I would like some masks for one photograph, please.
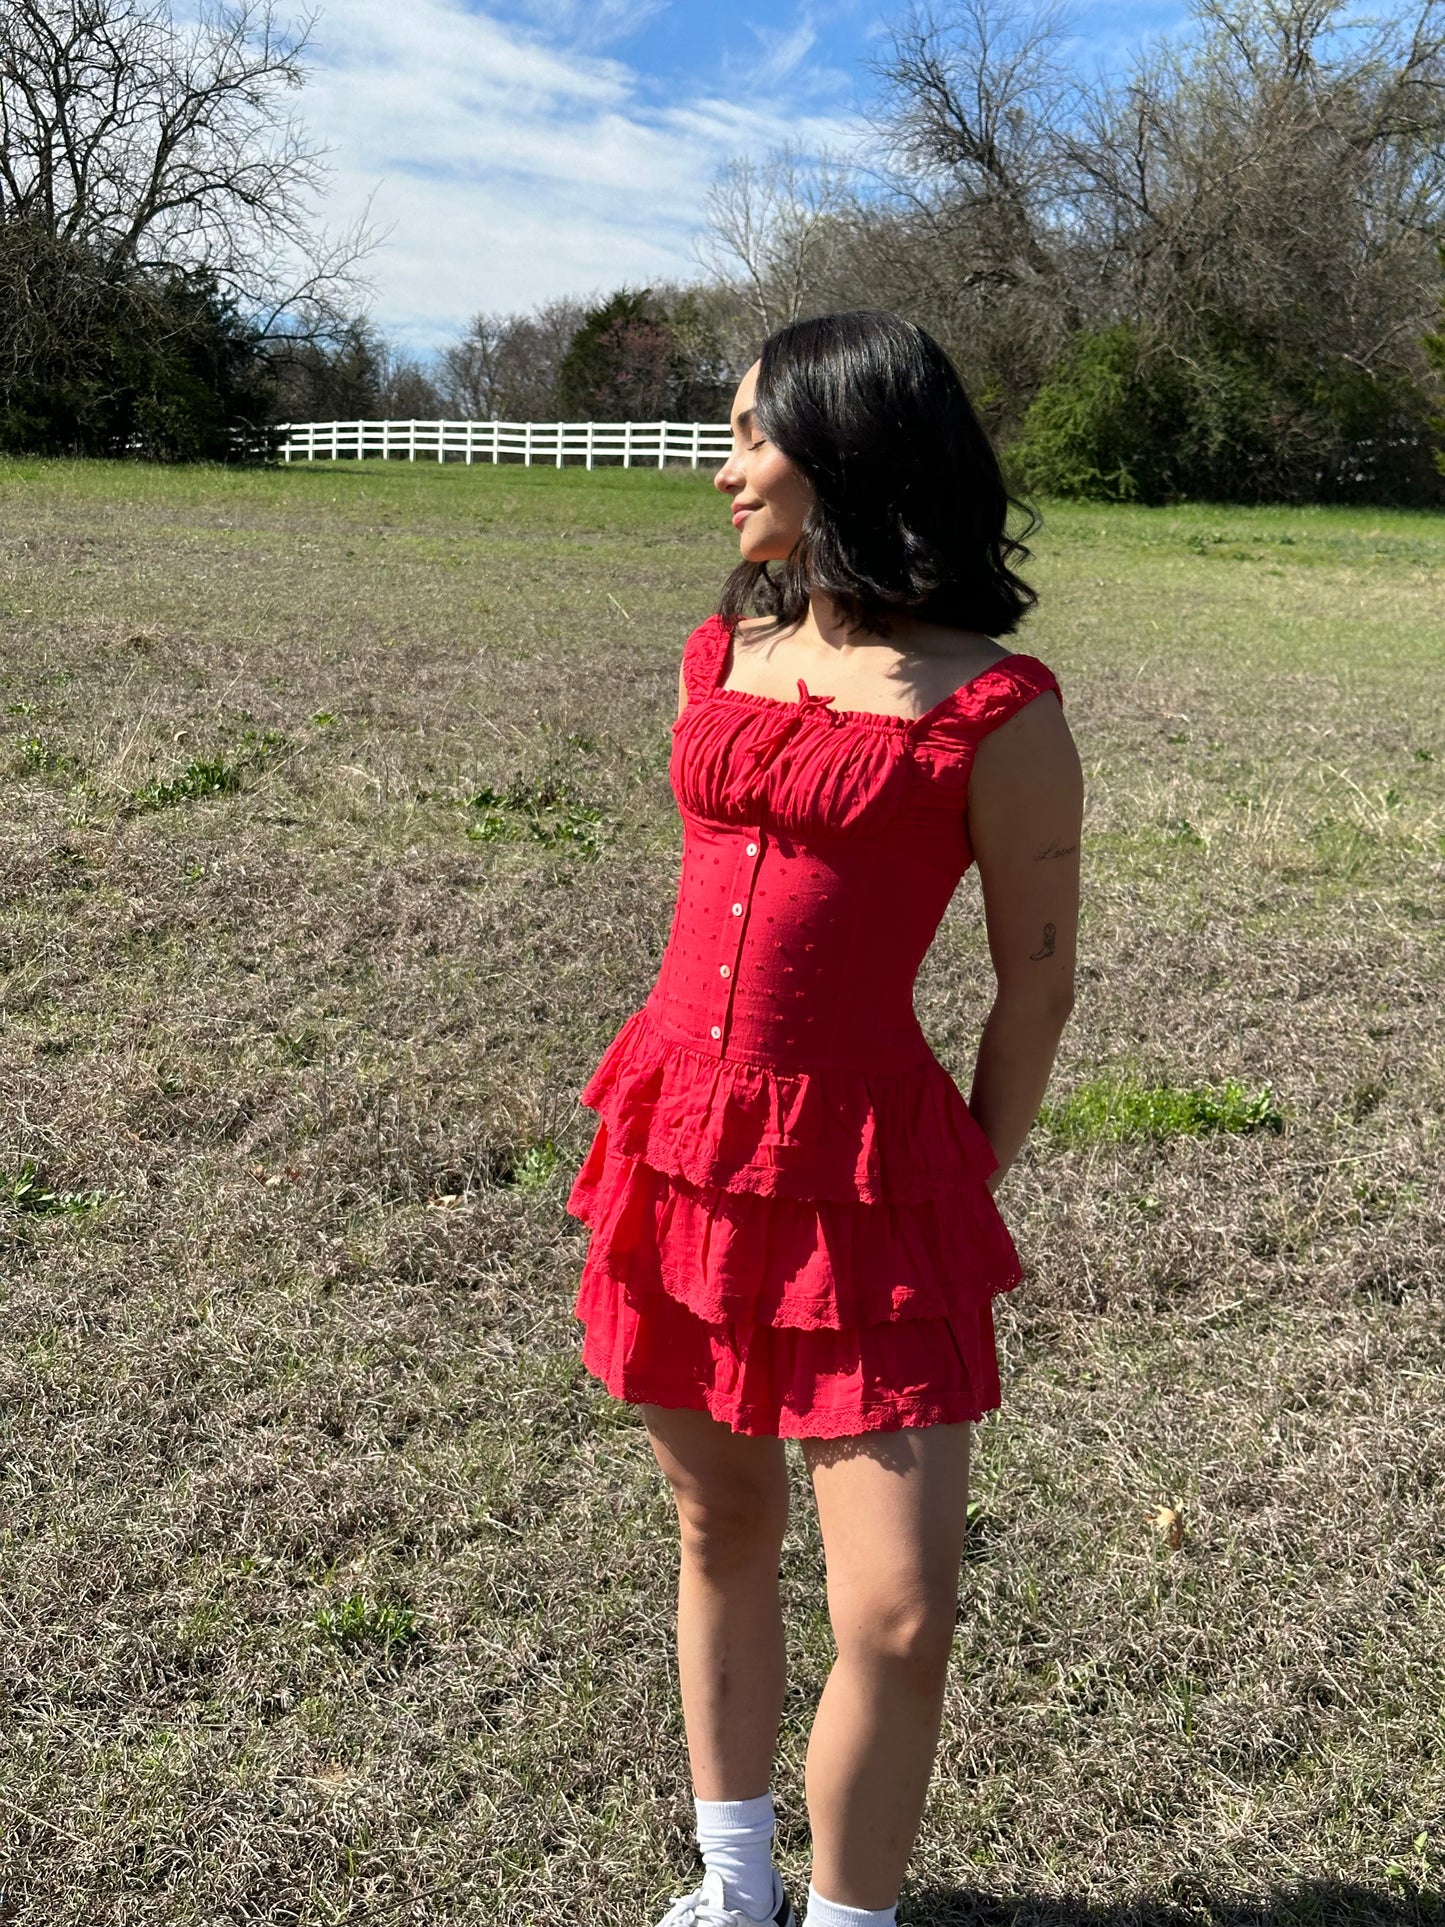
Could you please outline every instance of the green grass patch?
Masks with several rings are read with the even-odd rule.
[[[514,1188],[525,1191],[535,1191],[544,1187],[558,1167],[560,1156],[558,1149],[550,1139],[523,1147],[512,1162],[508,1181]]]
[[[13,1173],[0,1173],[0,1205],[19,1213],[37,1216],[53,1216],[77,1214],[92,1210],[104,1202],[107,1195],[103,1190],[81,1190],[57,1189],[47,1181],[38,1165],[28,1159]]]
[[[1089,1081],[1059,1104],[1043,1106],[1039,1121],[1058,1139],[1073,1145],[1103,1140],[1162,1139],[1176,1136],[1283,1130],[1284,1119],[1269,1086],[1253,1094],[1232,1080],[1217,1090],[1141,1084],[1125,1079],[1102,1078]]]
[[[601,812],[583,803],[563,779],[546,779],[536,782],[517,776],[501,790],[485,786],[468,800],[467,807],[475,816],[466,828],[468,837],[476,841],[533,841],[551,847],[572,845],[589,857],[598,854]]]
[[[69,752],[60,749],[36,735],[17,740],[17,759],[20,771],[28,774],[70,776],[79,775],[82,766],[79,759]]]
[[[314,1624],[325,1638],[338,1647],[352,1649],[380,1647],[389,1650],[406,1646],[420,1636],[414,1611],[408,1607],[388,1602],[374,1602],[360,1593],[350,1595],[336,1606],[320,1608]]]
[[[176,777],[165,781],[153,780],[132,792],[132,802],[141,809],[163,809],[184,802],[238,790],[242,784],[237,766],[218,760],[202,760],[192,759]]]
[[[179,774],[169,779],[154,779],[134,790],[128,801],[138,810],[159,810],[221,794],[234,793],[242,787],[243,772],[249,767],[260,765],[286,744],[281,732],[248,728],[241,737],[238,754],[230,761],[222,757],[190,760]]]

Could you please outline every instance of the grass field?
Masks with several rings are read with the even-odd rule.
[[[706,474],[364,466],[247,473],[0,464],[0,1474],[0,1919],[26,1924],[444,1922],[513,1927],[645,1927],[697,1872],[673,1647],[674,1522],[639,1420],[582,1373],[570,1307],[586,1235],[562,1204],[594,1123],[575,1096],[609,1036],[650,987],[671,916],[680,834],[665,771],[682,639],[713,607],[735,543]],[[944,1923],[1405,1922],[1445,1918],[1445,673],[1445,518],[1380,512],[1046,508],[1030,569],[1043,601],[1016,641],[1056,669],[1088,780],[1079,995],[1042,1120],[998,1194],[1030,1278],[999,1310],[1006,1404],[976,1439],[976,1511],[937,1773],[899,1918]],[[785,1577],[793,1674],[776,1790],[784,1871],[800,1899],[810,1864],[801,1768],[809,1716],[831,1656],[816,1524],[797,1449]],[[961,885],[919,983],[919,1017],[964,1091],[991,987],[975,877]]]

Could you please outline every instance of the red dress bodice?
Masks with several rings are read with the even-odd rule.
[[[800,680],[797,704],[723,687],[729,640],[727,625],[716,616],[693,633],[683,664],[688,701],[673,730],[670,776],[684,826],[682,865],[672,928],[648,1009],[662,1030],[708,1055],[794,1071],[833,1068],[882,1072],[908,1070],[931,1055],[913,1009],[913,985],[958,882],[973,860],[964,805],[977,740],[1028,697],[1058,685],[1034,656],[1010,655],[917,719],[839,710]]]

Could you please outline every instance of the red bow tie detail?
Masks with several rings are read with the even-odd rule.
[[[831,694],[819,695],[809,694],[804,679],[798,678],[798,684],[800,705],[805,706],[812,705],[823,706],[833,702],[834,698]],[[829,721],[837,718],[837,712],[830,712]]]
[[[774,727],[765,731],[748,749],[759,769],[782,747],[809,714],[822,714],[830,724],[841,723],[842,717],[837,711],[826,708],[834,701],[833,695],[823,694],[815,695],[808,692],[805,681],[798,678],[799,699],[797,705],[781,707]]]

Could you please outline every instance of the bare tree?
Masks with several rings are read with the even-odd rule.
[[[1062,53],[1068,16],[1053,0],[1032,8],[1015,0],[965,0],[938,16],[930,7],[914,7],[892,31],[890,52],[875,64],[884,89],[871,118],[885,164],[885,178],[917,223],[941,240],[950,275],[967,288],[1036,287],[1069,329],[1081,320],[1067,267],[1053,241],[1067,185],[1059,167],[1060,136],[1070,125],[1080,88]]]
[[[877,66],[885,86],[874,119],[896,222],[935,243],[917,256],[934,305],[969,289],[1035,290],[1067,330],[1128,315],[1176,336],[1210,313],[1298,322],[1318,345],[1325,327],[1362,363],[1413,327],[1445,213],[1445,0],[1422,0],[1386,19],[1356,20],[1339,0],[1193,0],[1194,33],[1145,49],[1120,80],[1072,74],[1062,56],[1067,20],[1051,0],[965,0],[941,13],[917,7],[893,33],[891,51]]]
[[[743,156],[724,165],[708,193],[706,225],[695,243],[695,256],[703,269],[740,292],[763,335],[802,316],[816,302],[819,292],[831,283],[853,205],[847,166],[826,151],[811,159],[790,142],[759,161]]]
[[[363,221],[339,237],[328,236],[314,221],[312,208],[325,176],[323,150],[309,142],[289,103],[304,81],[303,61],[313,17],[287,28],[270,0],[223,0],[178,23],[167,0],[9,0],[0,15],[0,222],[48,234],[83,251],[112,275],[178,270],[207,275],[224,297],[246,304],[263,335],[334,318],[355,303],[358,262],[377,239]]]
[[[1065,121],[1074,80],[1063,57],[1064,17],[1054,5],[1030,12],[1017,0],[973,0],[939,14],[917,5],[895,23],[887,53],[873,65],[883,86],[869,117],[874,137],[870,152],[845,164],[827,157],[813,164],[789,146],[760,163],[741,158],[724,169],[714,186],[698,258],[737,289],[762,332],[801,314],[841,306],[891,307],[930,327],[963,365],[982,411],[995,428],[1010,428],[1081,317],[1065,246],[1056,245],[1053,218],[1059,183],[1049,150],[1049,131]]]
[[[1298,476],[1343,460],[1351,393],[1377,412],[1433,376],[1420,343],[1439,291],[1436,246],[1445,231],[1445,0],[1414,0],[1368,19],[1339,0],[1193,0],[1190,29],[1145,48],[1119,76],[1080,73],[1066,55],[1067,20],[1051,0],[962,0],[941,10],[918,5],[895,28],[877,70],[883,85],[874,113],[879,190],[853,223],[855,278],[939,332],[975,381],[996,426],[1012,427],[1069,341],[1120,322],[1135,333],[1145,360],[1173,359],[1206,409],[1212,383],[1238,419],[1239,395],[1278,388],[1263,408],[1265,437]]]
[[[1098,92],[1083,136],[1070,147],[1083,225],[1123,270],[1118,286],[1125,308],[1161,340],[1186,339],[1204,318],[1268,330],[1305,352],[1338,354],[1365,372],[1411,359],[1437,274],[1435,243],[1445,223],[1445,4],[1426,0],[1412,13],[1355,25],[1337,0],[1288,0],[1246,8],[1231,0],[1195,0],[1200,37],[1188,47],[1161,50],[1120,88]]]
[[[459,340],[440,351],[437,379],[448,406],[462,417],[481,419],[543,420],[557,418],[557,379],[561,364],[586,311],[586,303],[564,297],[544,303],[532,313],[477,313]]]
[[[501,416],[502,354],[507,331],[514,317],[501,313],[479,312],[473,317],[460,339],[440,350],[439,367],[449,410],[460,418],[484,420]]]

